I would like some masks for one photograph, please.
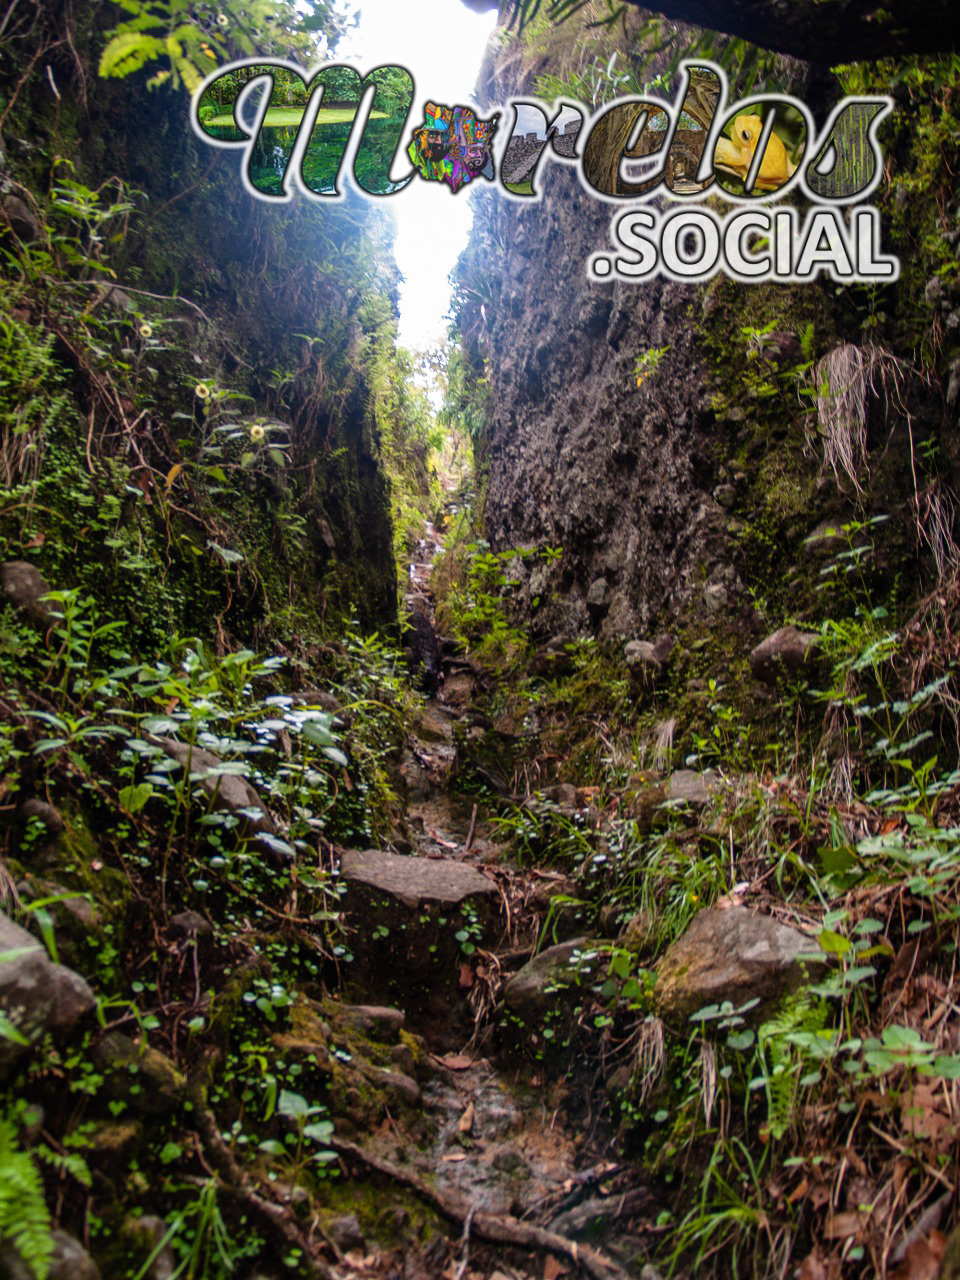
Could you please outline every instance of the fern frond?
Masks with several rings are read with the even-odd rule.
[[[166,50],[165,41],[141,32],[123,30],[114,35],[108,43],[102,54],[98,73],[103,77],[122,78],[139,70],[148,62],[162,56]]]
[[[0,1120],[0,1239],[9,1240],[38,1280],[47,1280],[53,1247],[50,1217],[45,1201],[43,1181],[31,1154],[18,1149],[13,1128],[9,1121]]]

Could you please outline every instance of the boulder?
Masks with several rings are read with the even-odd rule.
[[[49,1032],[62,1036],[67,1035],[78,1020],[95,1006],[95,998],[86,982],[75,972],[50,960],[45,949],[32,935],[12,922],[0,911],[0,954],[8,953],[0,963],[0,1011],[30,1045]],[[0,1078],[25,1047],[6,1037],[0,1037]]]
[[[502,996],[509,1010],[526,1022],[533,1022],[542,1018],[555,1003],[558,987],[574,985],[577,973],[575,957],[589,945],[589,939],[583,937],[545,949],[506,981],[502,989]]]
[[[214,753],[200,747],[168,738],[158,738],[157,742],[164,752],[186,768],[189,767],[191,773],[213,799],[215,808],[221,812],[238,813],[254,833],[275,834],[276,828],[258,792],[246,778],[233,772],[223,772],[225,765]]]
[[[0,594],[5,602],[13,606],[31,626],[45,631],[58,620],[52,609],[43,599],[53,589],[33,563],[15,560],[0,565]]]
[[[473,867],[455,860],[421,858],[373,850],[344,852],[341,861],[341,875],[348,885],[364,885],[397,901],[413,911],[426,902],[456,907],[468,899],[498,894],[494,883]]]
[[[471,865],[445,858],[431,858],[369,850],[344,852],[341,857],[341,878],[348,888],[341,902],[350,931],[351,952],[350,981],[354,997],[374,1005],[399,1003],[417,1025],[432,1024],[436,1036],[459,1038],[463,1030],[455,1024],[468,1013],[460,985],[462,969],[475,949],[491,932],[500,898],[495,884]]]
[[[749,659],[751,670],[755,678],[765,683],[774,684],[782,676],[796,677],[809,671],[815,650],[820,643],[820,635],[814,632],[801,632],[795,625],[780,628],[754,648]]]
[[[813,938],[775,920],[739,906],[725,910],[713,908],[701,910],[683,935],[668,948],[658,966],[653,998],[662,1017],[682,1023],[703,1007],[728,1001],[736,1008],[755,998],[761,1002],[751,1015],[753,1021],[763,1017],[784,993],[802,984],[809,966],[817,967],[826,959]]]

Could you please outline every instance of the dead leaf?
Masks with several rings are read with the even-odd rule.
[[[454,1054],[449,1054],[437,1060],[447,1068],[454,1071],[461,1071],[466,1070],[474,1065],[474,1060],[470,1057],[466,1055]]]
[[[841,1274],[839,1261],[833,1257],[825,1261],[820,1252],[816,1251],[804,1259],[796,1273],[796,1280],[838,1280]]]
[[[475,1120],[475,1108],[473,1102],[470,1101],[461,1116],[458,1123],[458,1132],[463,1135],[470,1135],[473,1131]]]
[[[857,1234],[865,1220],[864,1215],[857,1212],[842,1212],[831,1215],[828,1219],[823,1230],[826,1239],[846,1239]]]
[[[32,538],[23,544],[24,549],[36,548],[42,546],[45,541],[45,535],[42,533],[38,533]]]
[[[799,1200],[803,1199],[807,1194],[809,1187],[809,1182],[805,1176],[794,1190],[790,1194],[787,1198],[788,1202],[792,1204]]]
[[[548,1255],[545,1260],[543,1276],[543,1280],[559,1280],[559,1277],[566,1275],[567,1271],[563,1264],[556,1258],[552,1255]]]
[[[171,467],[166,476],[165,483],[165,491],[168,496],[177,478],[183,469],[183,464],[177,463]]]
[[[947,1239],[942,1232],[934,1230],[927,1239],[921,1238],[912,1242],[907,1248],[903,1260],[892,1274],[891,1280],[937,1280],[945,1252]]]
[[[459,971],[459,988],[462,990],[470,990],[474,985],[475,980],[472,966],[468,963],[461,963]]]
[[[904,1129],[917,1139],[930,1141],[939,1146],[952,1141],[956,1129],[942,1109],[944,1102],[942,1093],[938,1085],[919,1081],[913,1088],[901,1098],[901,1119]]]
[[[463,1152],[452,1152],[442,1156],[442,1161],[449,1163],[457,1163],[467,1160],[467,1155]]]

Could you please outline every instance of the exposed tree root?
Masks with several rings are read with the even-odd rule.
[[[460,1197],[441,1193],[414,1174],[367,1152],[355,1144],[335,1138],[329,1143],[345,1161],[355,1163],[407,1187],[449,1219],[462,1227],[469,1221],[471,1234],[474,1238],[555,1255],[573,1262],[594,1280],[629,1280],[627,1273],[616,1263],[592,1247],[579,1244],[553,1232],[518,1220],[510,1216],[478,1211],[466,1200]]]

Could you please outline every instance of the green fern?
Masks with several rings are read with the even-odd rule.
[[[123,29],[116,33],[108,43],[102,54],[99,69],[100,77],[122,78],[141,69],[149,62],[161,57],[166,51],[166,41],[137,30]]]
[[[40,1173],[30,1154],[19,1149],[14,1128],[9,1121],[0,1119],[0,1240],[9,1240],[31,1270],[37,1280],[47,1280],[52,1252],[52,1240],[50,1218],[44,1196],[44,1187]]]
[[[781,1139],[790,1128],[793,1122],[799,1075],[804,1065],[802,1054],[798,1054],[790,1037],[796,1034],[815,1034],[824,1028],[828,1009],[823,1001],[813,999],[807,991],[802,990],[786,998],[777,1014],[758,1028],[757,1043],[768,1106],[768,1124],[771,1135],[776,1139]]]

